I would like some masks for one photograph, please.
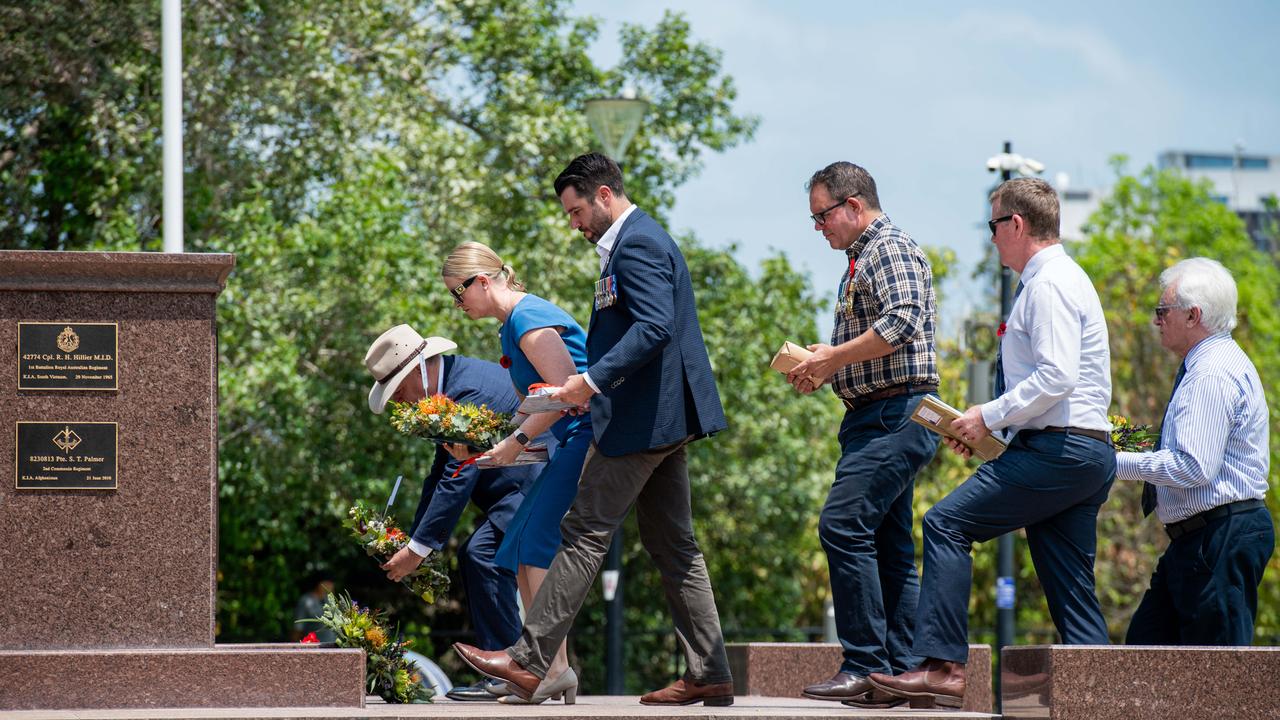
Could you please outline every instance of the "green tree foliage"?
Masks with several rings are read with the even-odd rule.
[[[0,248],[54,249],[91,247],[105,237],[119,237],[121,223],[137,233],[154,233],[160,196],[151,177],[158,177],[159,93],[159,2],[116,3],[93,0],[86,2],[5,2],[0,5],[0,122]],[[133,207],[148,192],[155,195],[154,201]]]

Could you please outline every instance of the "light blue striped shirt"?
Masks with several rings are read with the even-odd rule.
[[[1268,489],[1269,457],[1269,434],[1268,409],[1261,381],[1254,365],[1227,332],[1203,339],[1190,350],[1185,358],[1186,374],[1171,399],[1164,418],[1160,449],[1150,453],[1117,453],[1117,479],[1147,481],[1157,486],[1157,514],[1162,524],[1174,523],[1219,506],[1242,500],[1263,499]]]

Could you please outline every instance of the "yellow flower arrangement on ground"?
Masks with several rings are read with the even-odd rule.
[[[339,597],[329,594],[320,617],[314,619],[335,632],[337,646],[341,648],[358,648],[364,650],[366,657],[367,692],[378,695],[389,703],[431,702],[434,691],[421,683],[421,677],[412,664],[405,658],[405,651],[410,644],[409,640],[395,640],[384,623],[380,612],[361,607],[345,595]]]

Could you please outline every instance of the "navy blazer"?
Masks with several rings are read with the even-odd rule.
[[[431,470],[424,480],[421,497],[410,534],[414,540],[438,551],[446,544],[469,500],[475,504],[498,530],[504,531],[528,490],[545,465],[537,464],[479,471],[474,464],[466,465],[456,477],[452,477],[460,464],[442,447],[438,447]],[[507,371],[495,363],[464,356],[444,356],[444,386],[439,391],[455,401],[483,405],[497,412],[514,413],[520,402]]]
[[[637,207],[622,226],[601,277],[614,276],[617,299],[612,305],[592,312],[587,339],[589,375],[601,392],[591,399],[592,421],[598,450],[607,456],[618,456],[664,446],[691,436],[700,437],[725,429],[727,425],[698,320],[692,284],[685,259],[672,238],[657,222]]]

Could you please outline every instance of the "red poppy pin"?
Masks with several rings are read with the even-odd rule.
[[[506,355],[502,355],[499,362],[500,366],[505,369],[510,369],[512,365],[512,361],[510,357]]]
[[[997,336],[1002,338],[1005,334],[1007,329],[1006,323],[1002,322],[999,326],[997,330]]]

